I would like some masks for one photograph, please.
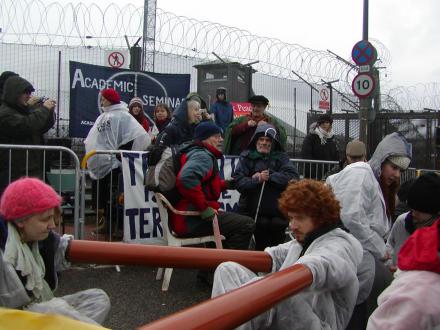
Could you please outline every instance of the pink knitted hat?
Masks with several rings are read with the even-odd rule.
[[[43,212],[52,208],[59,207],[61,203],[61,198],[51,186],[36,178],[25,177],[17,180],[9,184],[1,196],[0,205],[0,214],[8,221],[19,219],[29,215]]]

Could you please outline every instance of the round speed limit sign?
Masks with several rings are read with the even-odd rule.
[[[375,86],[375,81],[373,77],[369,74],[367,73],[359,73],[353,80],[352,85],[352,89],[355,95],[359,97],[360,98],[366,98],[371,95],[374,90]]]

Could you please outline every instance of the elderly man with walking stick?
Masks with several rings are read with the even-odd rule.
[[[240,160],[233,177],[236,181],[236,188],[241,194],[239,202],[239,213],[255,218],[256,226],[254,235],[255,239],[255,250],[263,250],[269,246],[274,246],[284,242],[285,238],[285,229],[287,228],[288,222],[278,208],[278,199],[290,181],[300,179],[296,169],[290,161],[288,155],[282,148],[277,137],[277,132],[274,126],[266,124],[258,127],[255,132],[246,150],[241,153]]]

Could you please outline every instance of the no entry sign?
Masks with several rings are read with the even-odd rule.
[[[367,73],[359,73],[353,80],[352,85],[352,89],[354,93],[354,94],[360,98],[366,98],[371,95],[371,94],[374,90],[375,86],[375,81],[373,77],[369,74]]]

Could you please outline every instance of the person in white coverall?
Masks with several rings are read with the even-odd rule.
[[[344,225],[360,242],[364,250],[363,260],[358,272],[360,284],[360,290],[357,303],[362,310],[361,314],[363,314],[360,327],[365,327],[369,312],[367,308],[371,311],[375,308],[375,299],[385,287],[389,285],[392,278],[391,274],[385,266],[383,262],[389,258],[385,243],[390,231],[392,214],[395,212],[396,196],[400,183],[400,172],[408,167],[412,156],[411,146],[401,134],[393,133],[384,138],[379,144],[369,162],[358,162],[348,165],[340,172],[327,178],[326,183],[331,186],[342,207],[341,214],[341,219]],[[368,307],[366,301],[371,294],[372,307]]]
[[[272,259],[272,273],[279,271],[296,264],[302,264],[310,270],[313,277],[313,281],[310,287],[278,304],[268,311],[263,313],[238,328],[243,329],[345,329],[355,306],[359,285],[356,273],[362,258],[362,248],[359,242],[350,234],[345,231],[340,221],[340,206],[330,188],[321,182],[306,179],[289,184],[279,200],[280,209],[287,217],[295,237],[292,241],[273,247],[269,247],[264,250]],[[219,265],[215,272],[212,298],[262,278],[250,270],[235,262],[226,262]]]
[[[93,324],[101,324],[105,319],[110,309],[110,299],[102,289],[90,289],[61,297],[54,297],[53,292],[58,284],[58,272],[68,268],[70,264],[66,259],[65,253],[71,236],[65,235],[61,237],[53,232],[60,214],[61,197],[48,185],[36,178],[22,178],[11,183],[5,190],[0,201],[0,275],[0,307],[22,309],[28,311],[49,314],[60,314],[74,319]]]

